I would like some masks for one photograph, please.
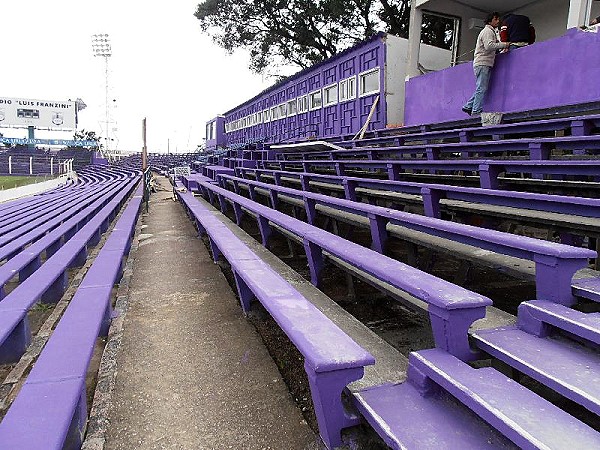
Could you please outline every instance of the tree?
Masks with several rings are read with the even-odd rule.
[[[88,140],[95,141],[96,145],[95,146],[96,148],[100,148],[102,144],[99,144],[100,137],[96,135],[96,131],[87,131],[84,129],[74,132],[73,140],[77,141],[81,141]],[[69,146],[68,149],[81,149],[81,147],[73,146]]]
[[[238,48],[246,48],[251,55],[250,69],[258,73],[263,72],[266,67],[281,63],[292,64],[304,68],[330,57],[340,51],[375,34],[379,30],[392,32],[396,34],[407,29],[409,6],[408,0],[386,0],[382,1],[364,0],[206,0],[197,6],[195,14],[199,21],[202,31],[210,35],[216,43],[227,51],[232,52]]]
[[[201,30],[212,37],[216,43],[230,53],[239,48],[245,48],[251,53],[250,69],[257,73],[264,72],[265,68],[285,64],[290,64],[305,68],[330,57],[342,50],[370,37],[379,31],[387,32],[404,38],[408,37],[408,30],[410,11],[410,0],[206,0],[198,5],[194,15],[200,22]],[[438,23],[440,16],[429,15],[423,21],[423,42],[448,48],[448,27]]]

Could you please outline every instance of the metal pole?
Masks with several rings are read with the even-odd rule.
[[[142,156],[142,161],[143,181],[144,185],[143,192],[143,199],[145,203],[146,214],[149,210],[150,184],[150,172],[148,168],[147,147],[147,121],[145,117],[142,122],[142,137],[143,141]]]
[[[110,153],[110,147],[109,126],[109,90],[108,85],[109,87],[108,80],[108,54],[105,57],[105,112],[106,134],[106,146],[107,160]]]
[[[142,137],[143,141],[142,158],[142,169],[144,172],[147,168],[147,135],[146,133],[147,121],[145,117],[142,122]]]

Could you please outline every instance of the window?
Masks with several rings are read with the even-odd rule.
[[[350,100],[356,98],[356,77],[354,76],[341,81],[340,80],[339,87],[339,101],[341,102]]]
[[[318,90],[313,92],[309,94],[309,108],[310,110],[314,110],[318,109],[322,107],[322,94],[320,89]]]
[[[206,126],[206,140],[211,140],[213,139],[212,132],[212,128],[211,123],[208,123]]]
[[[296,114],[297,110],[297,104],[296,99],[294,99],[287,102],[287,115],[288,117]]]
[[[263,113],[264,112],[260,111],[256,113],[257,120],[257,124],[261,124],[263,121]]]
[[[376,68],[360,74],[359,75],[359,96],[362,96],[379,92],[380,88],[379,72],[379,68]]]
[[[338,99],[338,88],[337,84],[333,84],[333,85],[328,86],[323,89],[323,97],[324,106],[328,106],[337,103]]]
[[[297,99],[297,113],[303,113],[308,111],[308,97],[309,96],[306,95],[299,97]]]
[[[270,108],[271,120],[273,121],[279,119],[278,111],[277,106],[273,106]]]
[[[281,103],[283,104],[278,105],[278,113],[280,118],[285,118],[287,115],[287,107],[286,103]]]
[[[269,109],[265,109],[263,112],[264,123],[269,123],[271,120],[270,110]]]

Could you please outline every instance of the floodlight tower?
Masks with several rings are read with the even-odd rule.
[[[108,62],[109,59],[112,55],[112,50],[109,35],[107,34],[94,34],[92,37],[92,49],[94,53],[94,56],[103,57],[105,61],[105,124],[106,136],[105,140],[106,144],[105,152],[107,156],[110,154],[110,150],[109,145],[110,145],[109,124],[110,120],[109,107],[109,95]]]

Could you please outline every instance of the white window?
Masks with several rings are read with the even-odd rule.
[[[297,110],[297,104],[296,99],[294,99],[287,102],[287,115],[288,117],[296,114]]]
[[[337,84],[332,84],[334,85],[327,86],[323,88],[323,100],[324,106],[328,106],[337,103],[338,99],[338,88]]]
[[[277,106],[274,106],[270,108],[271,118],[272,121],[279,119],[278,110]]]
[[[340,81],[339,86],[339,101],[341,102],[350,100],[356,98],[356,76],[351,77]]]
[[[297,112],[298,114],[303,113],[308,111],[308,97],[309,96],[306,95],[299,97],[297,99]]]
[[[370,95],[368,94],[378,93],[380,89],[380,85],[379,68],[376,68],[360,74],[359,75],[359,96]]]
[[[318,90],[313,92],[309,94],[309,108],[310,110],[314,110],[318,109],[322,107],[322,94],[320,89]]]
[[[278,105],[278,114],[280,118],[285,118],[287,115],[287,107],[286,103],[281,103],[283,104]]]
[[[263,120],[263,113],[264,112],[260,111],[256,113],[257,120],[257,124],[261,124]]]
[[[269,123],[271,120],[270,110],[269,109],[265,109],[263,112],[263,115],[264,123]]]
[[[206,140],[212,140],[213,138],[211,131],[212,133],[212,128],[211,123],[208,123],[206,126]]]

